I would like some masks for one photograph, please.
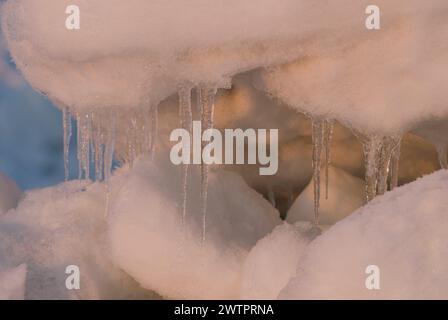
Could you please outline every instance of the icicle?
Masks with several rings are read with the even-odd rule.
[[[328,199],[329,181],[329,167],[331,163],[331,146],[333,137],[334,125],[333,121],[331,120],[325,120],[324,125],[324,135],[325,157],[325,199]]]
[[[114,155],[115,142],[116,130],[116,116],[111,114],[111,117],[107,119],[107,124],[105,127],[105,138],[103,167],[104,173],[103,173],[105,184],[104,182],[105,188],[105,209],[104,216],[107,217],[109,212],[110,194],[110,187],[109,183],[112,170],[113,161]]]
[[[382,138],[376,135],[366,136],[360,136],[363,147],[365,168],[365,180],[366,198],[367,202],[371,200],[376,196],[377,192],[377,179],[378,169],[379,153],[381,152]]]
[[[106,134],[106,142],[104,148],[104,181],[108,182],[111,175],[113,160],[115,143],[116,125],[116,118],[113,114],[107,125]]]
[[[95,180],[99,181],[103,180],[104,176],[104,147],[105,143],[104,138],[105,140],[104,126],[102,116],[102,114],[93,113],[91,114],[92,128],[92,141],[91,146],[93,154],[94,161],[95,175]]]
[[[312,145],[313,143],[312,156],[313,179],[314,187],[314,218],[313,223],[316,228],[319,220],[320,192],[320,178],[321,162],[321,158],[324,142],[324,120],[316,119],[312,119]]]
[[[69,152],[70,142],[72,134],[71,115],[68,107],[64,107],[63,110],[63,141],[64,171],[65,181],[68,181],[69,177],[70,170],[69,163]]]
[[[214,108],[214,100],[216,92],[216,88],[203,87],[199,89],[200,99],[201,123],[203,131],[213,128]],[[208,189],[208,185],[209,165],[202,163],[201,166],[201,211],[203,219],[203,228],[202,241],[205,242],[206,218],[207,209]],[[203,140],[202,143],[202,151],[206,144]]]
[[[131,112],[129,122],[127,129],[127,136],[126,134],[127,142],[127,147],[128,161],[130,168],[132,168],[135,160],[140,153],[139,146],[139,138],[138,140],[139,135],[138,120],[139,116],[138,112]]]
[[[192,88],[189,86],[181,86],[179,89],[179,107],[180,123],[182,128],[186,130],[190,133],[190,147],[192,144],[191,138],[192,134],[192,119],[191,96],[191,92]],[[185,221],[187,209],[188,189],[188,178],[190,166],[189,164],[183,164],[182,169],[182,225]]]
[[[446,169],[448,168],[447,151],[447,146],[443,144],[440,144],[436,146],[438,155],[439,162],[442,169]]]
[[[86,179],[90,179],[90,149],[91,127],[91,120],[89,114],[77,114],[77,123],[78,143],[77,154],[79,165],[78,170],[79,168],[79,179],[85,178]]]
[[[82,131],[81,127],[82,117],[78,114],[76,115],[77,131],[77,154],[76,152],[78,163],[78,178],[79,180],[82,179],[83,170],[82,167]]]
[[[389,174],[390,163],[391,159],[394,149],[399,145],[400,137],[394,136],[389,136],[383,138],[381,145],[381,150],[379,154],[378,165],[377,190],[377,194],[380,195],[384,194],[387,190],[387,181]]]
[[[401,150],[401,137],[393,151],[391,159],[390,168],[390,190],[392,190],[398,186],[398,181],[399,165],[399,161]]]

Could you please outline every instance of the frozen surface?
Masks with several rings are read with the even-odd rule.
[[[104,218],[105,207],[103,187],[95,185],[88,187],[86,182],[75,181],[49,188],[28,192],[25,199],[21,201],[17,209],[11,210],[0,218],[0,265],[6,268],[12,268],[24,262],[28,265],[25,299],[104,299],[154,297],[151,293],[142,289],[128,276],[112,265],[106,234],[106,224]],[[79,267],[81,280],[80,284],[81,290],[67,290],[65,283],[67,276],[66,267],[70,265],[75,265]],[[15,281],[13,276],[9,281]]]
[[[245,261],[242,275],[241,294],[241,299],[276,299],[280,291],[296,273],[296,268],[299,261],[302,256],[309,241],[306,235],[306,230],[312,227],[310,223],[300,224],[296,226],[286,223],[276,227],[270,234],[269,234],[257,242],[257,243],[251,250]]]
[[[0,215],[17,206],[22,194],[21,190],[17,186],[14,181],[13,181],[7,176],[0,172]]]
[[[446,235],[448,224],[447,209],[448,171],[442,170],[385,194],[338,223],[310,244],[304,258],[298,265],[297,274],[282,291],[279,297],[283,299],[429,299],[446,299],[448,295],[448,265],[446,258],[448,251],[448,241]],[[380,269],[380,290],[367,290],[365,284],[367,277],[365,271],[368,265],[377,265]]]
[[[136,163],[121,189],[111,196],[109,219],[111,246],[115,263],[138,281],[143,287],[154,290],[166,298],[209,299],[239,298],[241,274],[245,257],[258,240],[271,231],[280,221],[277,211],[261,196],[247,186],[241,178],[232,173],[222,171],[210,172],[207,216],[204,243],[201,239],[202,227],[201,203],[199,194],[200,178],[197,166],[192,169],[189,183],[187,209],[184,223],[182,223],[182,198],[181,167],[174,167],[166,157],[162,156],[154,162],[142,160]]]
[[[320,219],[319,217],[320,224],[327,225],[331,225],[344,218],[360,207],[365,203],[365,186],[362,180],[347,173],[345,171],[331,166],[329,170],[328,200],[326,197],[325,190],[325,179],[321,179]],[[297,198],[287,213],[287,221],[291,223],[299,221],[305,221],[312,222],[314,214],[313,184],[312,180]]]
[[[0,270],[0,300],[23,300],[25,295],[25,286],[27,269],[27,265],[24,263],[14,268],[5,270]]]

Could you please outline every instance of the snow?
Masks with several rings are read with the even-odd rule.
[[[10,269],[24,262],[28,263],[25,299],[106,299],[154,297],[154,294],[140,288],[129,276],[113,265],[110,259],[110,249],[107,241],[103,187],[98,185],[89,185],[83,181],[74,181],[47,188],[28,192],[17,208],[9,211],[0,218],[0,266]],[[67,276],[66,267],[70,265],[77,265],[80,270],[80,290],[67,290],[65,283]],[[14,275],[6,275],[9,282],[17,283]]]
[[[443,71],[448,61],[447,50],[448,28],[446,24],[446,1],[378,1],[374,4],[381,8],[382,16],[381,31],[363,31],[362,38],[356,37],[345,41],[338,47],[321,52],[311,52],[305,57],[288,64],[261,71],[259,86],[292,107],[315,117],[333,118],[350,127],[367,134],[391,135],[408,131],[420,122],[446,117],[448,113],[448,103],[443,84],[448,82],[447,75]]]
[[[252,1],[212,1],[197,0],[188,3],[179,0],[170,2],[133,0],[124,2],[116,0],[94,2],[83,0],[76,2],[81,11],[82,26],[80,30],[70,33],[61,22],[65,19],[65,9],[71,2],[67,0],[60,1],[46,0],[38,4],[33,1],[7,1],[3,10],[2,25],[15,61],[25,76],[36,89],[47,94],[53,99],[73,108],[122,108],[137,107],[148,101],[154,104],[176,91],[179,84],[192,81],[195,85],[214,84],[222,87],[229,86],[231,75],[274,61],[283,61],[297,45],[289,42],[291,34],[297,33],[297,21],[293,12],[301,12],[305,4],[288,1],[279,5],[275,0],[265,0],[257,5],[258,10],[254,11]],[[267,18],[272,20],[274,28],[265,24]],[[284,49],[278,50],[278,43],[283,44]],[[247,19],[249,13],[252,19]]]
[[[399,148],[403,134],[411,131],[436,145],[441,167],[448,167],[446,129],[448,102],[446,93],[448,52],[447,0],[376,0],[381,10],[381,31],[368,31],[364,25],[366,0],[321,1],[231,0],[127,0],[76,1],[81,10],[81,30],[68,32],[63,23],[69,0],[8,0],[1,5],[1,27],[14,62],[31,86],[63,110],[63,166],[69,177],[71,114],[77,121],[79,177],[85,179],[25,193],[23,201],[21,192],[8,178],[0,177],[0,271],[0,296],[16,298],[60,298],[81,299],[158,297],[152,290],[166,298],[212,299],[319,298],[446,298],[445,238],[447,173],[442,171],[386,194],[390,174],[390,188],[397,186]],[[286,132],[281,139],[279,175],[269,180],[253,175],[250,167],[233,168],[274,203],[278,192],[290,201],[310,181],[287,214],[288,223],[280,224],[279,213],[236,174],[214,167],[173,167],[166,157],[166,144],[156,139],[173,127],[190,128],[192,119],[199,114],[203,127],[278,127]],[[329,164],[332,119],[354,131],[365,150],[367,193],[361,180]],[[345,130],[345,138],[335,136],[338,147],[331,154],[332,163],[351,172],[359,170],[353,137]],[[22,80],[4,60],[7,56],[0,38],[0,81],[9,88],[22,88]],[[79,265],[83,277],[80,291],[69,291],[63,284],[66,265]],[[367,265],[379,265],[382,276],[381,291],[368,291],[364,286]],[[418,163],[406,157],[400,177],[414,177],[422,172],[421,167],[434,165],[427,154]],[[31,126],[17,124],[25,138],[19,139],[7,129],[1,135],[25,148]],[[125,164],[111,179],[113,152]],[[294,119],[286,112],[272,120],[286,106],[301,114]],[[303,221],[313,221],[329,230],[317,237],[315,226]],[[34,126],[40,131],[56,131],[55,126]],[[255,106],[270,110],[260,116]],[[175,100],[176,118],[169,114]],[[196,97],[200,110],[191,110]],[[155,161],[137,156],[149,153]],[[86,181],[93,176],[104,184]],[[306,124],[303,115],[310,117],[312,125]],[[363,207],[365,197],[373,201]],[[89,164],[94,158],[94,175]],[[13,108],[22,113],[19,103]]]
[[[27,264],[22,264],[14,268],[6,270],[0,270],[0,300],[23,300],[25,293],[25,285],[27,269]]]
[[[297,267],[297,274],[282,291],[279,296],[280,299],[447,299],[448,265],[445,260],[448,253],[448,242],[446,235],[448,224],[447,211],[448,171],[442,170],[394,190],[379,197],[335,225],[309,245],[307,251]],[[377,265],[380,269],[380,290],[368,290],[364,284],[368,275],[364,272],[369,265]]]
[[[17,186],[14,181],[13,181],[7,176],[0,172],[0,215],[17,206],[22,194],[21,190]]]
[[[347,173],[343,170],[330,166],[329,169],[329,178],[328,198],[325,197],[325,181],[321,179],[321,196],[319,214],[319,222],[323,225],[332,225],[341,220],[365,204],[365,186],[362,180]],[[313,184],[311,180],[306,188],[302,191],[288,211],[286,220],[291,223],[299,221],[305,221],[312,222],[314,218],[314,203]]]
[[[154,290],[164,297],[172,299],[215,299],[238,298],[241,278],[241,273],[245,257],[258,240],[271,231],[280,221],[277,211],[260,195],[248,187],[240,177],[233,173],[222,171],[211,171],[209,177],[208,206],[205,233],[206,240],[202,242],[202,216],[200,194],[200,168],[195,167],[191,169],[186,216],[183,222],[182,215],[182,167],[174,167],[166,157],[160,155],[155,162],[141,160],[136,163],[120,190],[112,194],[109,215],[109,232],[114,262],[146,288]]]
[[[295,274],[297,265],[303,254],[309,241],[304,232],[311,227],[311,223],[294,226],[287,223],[283,223],[275,228],[272,232],[257,242],[255,246],[250,251],[245,261],[242,275],[241,294],[241,298],[250,300],[259,299],[276,299],[281,290]]]

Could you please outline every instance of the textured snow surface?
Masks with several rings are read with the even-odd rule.
[[[26,264],[22,264],[17,267],[11,269],[5,270],[0,270],[0,300],[23,300],[25,295],[25,287],[27,268]]]
[[[153,297],[151,293],[140,289],[137,283],[112,264],[106,236],[106,223],[104,219],[104,195],[103,188],[97,185],[87,187],[87,183],[75,181],[49,188],[28,192],[25,198],[16,209],[11,210],[0,218],[0,266],[9,269],[25,262],[28,264],[25,299],[104,299]],[[79,290],[67,290],[65,283],[67,277],[66,270],[68,265],[77,265],[80,270],[81,281]],[[12,284],[16,283],[14,274],[10,280]]]
[[[248,0],[181,1],[103,0],[94,1],[81,0],[77,2],[81,10],[81,29],[75,32],[66,30],[64,23],[66,6],[73,3],[67,0],[8,0],[2,11],[2,26],[15,61],[33,87],[46,94],[59,105],[66,105],[73,108],[132,107],[158,103],[162,99],[177,91],[179,84],[190,82],[196,85],[210,84],[226,88],[230,83],[230,77],[240,72],[258,67],[276,67],[262,76],[265,89],[291,106],[316,116],[332,117],[360,130],[390,132],[404,131],[420,120],[448,115],[444,83],[448,82],[442,67],[447,63],[448,28],[446,23],[448,4],[443,0],[421,1],[417,0],[377,1],[382,13],[382,28],[380,32],[367,30],[364,25],[365,9],[370,1],[348,0],[335,2],[319,1],[285,1],[263,0],[256,3]],[[274,66],[293,61],[297,62],[278,67]]]
[[[299,224],[296,226],[284,223],[273,230],[270,234],[258,241],[256,245],[252,248],[244,264],[241,288],[241,299],[276,299],[280,291],[295,274],[297,265],[304,252],[309,241],[306,235],[306,231],[311,227],[311,224]]]
[[[239,298],[241,275],[244,259],[257,241],[271,231],[280,221],[277,211],[260,195],[248,187],[240,177],[230,172],[219,171],[211,173],[209,183],[206,235],[205,241],[201,242],[202,226],[199,192],[200,181],[199,172],[194,167],[189,184],[186,220],[182,224],[181,196],[182,184],[180,167],[174,167],[164,156],[154,162],[140,160],[135,166],[127,178],[121,189],[111,196],[109,219],[111,247],[115,263],[138,281],[143,287],[154,290],[166,298],[213,299]]]
[[[205,242],[201,242],[202,220],[198,187],[200,183],[199,172],[192,171],[186,220],[182,224],[181,197],[181,172],[168,165],[163,155],[154,161],[139,159],[131,170],[125,167],[116,172],[109,183],[110,194],[105,193],[106,185],[75,181],[45,189],[28,192],[17,207],[0,216],[0,297],[6,299],[42,299],[157,298],[156,292],[165,298],[300,299],[304,298],[343,299],[355,298],[360,299],[447,298],[448,276],[446,230],[448,226],[447,209],[448,173],[443,170],[386,193],[338,222],[315,239],[310,235],[310,222],[280,223],[277,212],[258,194],[251,189],[235,174],[223,171],[211,171]],[[65,286],[67,265],[78,265],[81,273],[81,290],[68,291]],[[380,290],[366,290],[366,268],[369,264],[380,267]]]
[[[297,275],[282,291],[279,298],[284,299],[407,299],[448,299],[448,264],[446,260],[448,252],[448,241],[446,235],[448,224],[447,207],[448,171],[442,170],[406,185],[375,199],[370,203],[338,223],[311,243],[297,269]],[[365,271],[368,265],[377,265],[380,269],[380,290],[367,290],[365,286],[367,275]]]
[[[445,22],[448,16],[448,5],[446,1],[378,1],[374,3],[381,8],[381,31],[367,31],[362,34],[362,38],[353,38],[342,43],[340,47],[311,54],[292,63],[270,69],[262,72],[259,86],[292,107],[316,117],[334,118],[354,129],[367,133],[388,134],[403,132],[409,130],[420,122],[448,116],[448,99],[445,93],[448,77],[445,71],[448,61],[448,26]],[[403,9],[398,12],[393,9]]]
[[[17,186],[14,181],[13,181],[7,176],[0,172],[0,215],[17,206],[22,194],[21,190]]]

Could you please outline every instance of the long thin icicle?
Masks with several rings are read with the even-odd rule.
[[[69,161],[69,151],[71,138],[72,134],[71,115],[68,107],[64,107],[63,110],[63,145],[64,167],[64,171],[65,181],[68,181],[69,177],[70,170]]]
[[[400,138],[396,146],[393,151],[391,159],[390,168],[390,187],[389,185],[390,190],[392,190],[398,186],[398,184],[399,162],[401,150],[401,141],[402,139]]]
[[[81,114],[83,113],[77,115],[78,149],[77,147],[78,153],[77,155],[79,164],[79,179],[83,178],[88,179],[90,178],[90,149],[91,127],[91,117],[89,113]]]
[[[314,218],[313,222],[314,226],[317,226],[319,222],[320,192],[320,182],[321,160],[322,152],[324,144],[324,120],[318,119],[312,119],[312,146],[313,144],[312,153],[313,182],[314,186]]]
[[[189,86],[181,86],[179,89],[179,113],[180,117],[181,127],[186,130],[190,133],[190,147],[192,144],[191,138],[192,134],[192,117],[191,96],[191,92],[192,88]],[[185,221],[187,209],[188,189],[188,178],[190,166],[188,163],[182,165],[182,225]],[[189,153],[189,157],[191,156]]]
[[[389,166],[392,153],[394,147],[393,143],[393,139],[389,137],[384,137],[381,144],[381,149],[378,155],[377,184],[377,195],[383,195],[387,190],[387,179],[389,175]]]
[[[382,142],[382,138],[376,135],[366,136],[362,141],[364,153],[365,171],[366,197],[367,202],[371,201],[377,194],[378,172],[379,155],[381,151]]]
[[[448,168],[447,151],[447,146],[443,144],[439,144],[436,148],[437,148],[438,157],[440,165],[440,166],[442,169],[446,169]]]
[[[116,127],[116,115],[111,115],[108,122],[105,131],[106,129],[105,135],[106,134],[104,149],[104,174],[103,172],[105,183],[105,209],[104,216],[107,217],[109,212],[110,194],[110,188],[109,181],[111,176],[114,154],[115,143]]]
[[[334,125],[333,121],[331,120],[325,120],[324,125],[324,136],[325,158],[325,199],[328,199],[329,183],[329,167],[331,163],[331,146],[333,137]]]
[[[201,124],[203,132],[208,129],[213,128],[214,108],[214,101],[216,92],[216,88],[204,87],[199,89],[200,93],[201,119]],[[202,162],[201,167],[201,211],[203,219],[202,241],[205,242],[206,222],[207,205],[208,195],[208,184],[209,166]],[[202,146],[201,150],[203,150],[207,142],[202,141]]]
[[[106,128],[106,134],[104,150],[104,178],[107,183],[110,178],[111,174],[114,155],[115,142],[116,128],[116,118],[113,114],[110,118]]]

